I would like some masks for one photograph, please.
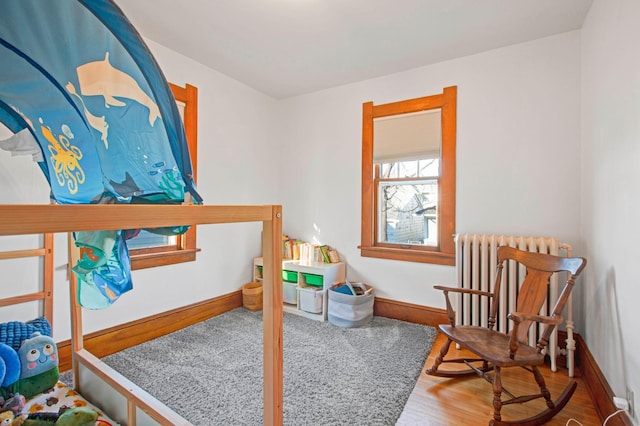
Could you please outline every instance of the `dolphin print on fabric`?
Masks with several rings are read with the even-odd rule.
[[[91,113],[87,108],[82,97],[78,94],[74,85],[69,81],[65,87],[70,94],[78,98],[81,103],[82,104],[85,116],[90,125],[101,133],[101,139],[104,144],[106,149],[108,149],[108,125],[105,119],[105,116],[96,116]]]
[[[83,96],[94,96],[99,95],[104,97],[106,107],[115,106],[125,106],[126,104],[115,97],[131,99],[135,101],[149,109],[149,123],[152,127],[155,122],[160,116],[160,112],[158,107],[154,101],[141,89],[136,80],[126,73],[112,66],[109,60],[109,52],[106,52],[104,60],[91,62],[81,65],[77,67],[77,73],[80,86],[80,91]]]

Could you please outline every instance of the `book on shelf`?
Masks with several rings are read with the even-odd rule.
[[[337,263],[341,261],[338,251],[332,248],[331,247],[328,251],[328,255],[330,260],[330,263]]]
[[[315,260],[315,250],[314,245],[299,239],[290,238],[283,234],[283,258],[290,260],[298,260],[309,263]]]
[[[331,263],[328,253],[328,246],[324,245],[322,246],[320,246],[321,260],[322,261],[326,263]]]
[[[326,245],[320,247],[321,251],[322,258],[323,259],[319,260],[325,263],[337,263],[341,261],[338,251],[331,247]]]

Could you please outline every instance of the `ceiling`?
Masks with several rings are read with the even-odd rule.
[[[187,0],[115,0],[143,36],[182,54],[275,98],[285,98],[410,69],[581,28],[593,0]]]

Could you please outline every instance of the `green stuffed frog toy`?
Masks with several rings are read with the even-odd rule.
[[[62,413],[38,413],[24,414],[14,418],[13,413],[9,412],[0,413],[0,426],[94,426],[99,414],[95,411],[84,407],[70,408]]]

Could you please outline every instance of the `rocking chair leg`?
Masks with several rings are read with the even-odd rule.
[[[502,392],[501,373],[501,366],[495,366],[494,368],[493,389],[494,397],[493,401],[494,409],[494,420],[500,423],[501,419],[501,411],[502,403],[501,396]],[[493,424],[492,422],[489,424]]]
[[[544,398],[549,409],[553,409],[555,406],[554,402],[552,401],[550,393],[547,387],[543,377],[539,370],[536,366],[532,366],[532,372],[539,387],[542,395]]]
[[[441,348],[439,354],[436,358],[432,367],[431,367],[426,370],[426,374],[432,374],[436,372],[440,364],[443,362],[444,358],[448,352],[452,341],[451,339],[447,339],[447,341]]]

